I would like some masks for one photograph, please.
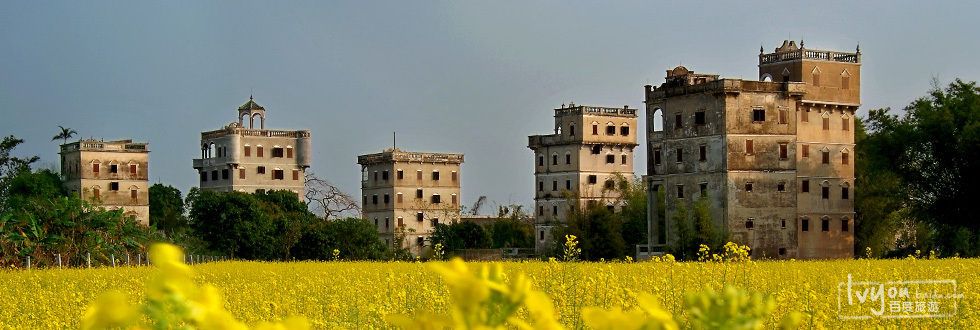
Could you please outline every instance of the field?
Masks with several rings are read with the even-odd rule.
[[[532,279],[534,286],[552,298],[560,315],[559,321],[570,328],[583,328],[580,312],[583,306],[632,308],[639,292],[649,292],[662,299],[665,309],[673,313],[680,312],[684,294],[711,287],[718,291],[725,284],[774,295],[778,306],[768,322],[777,322],[786,312],[797,311],[803,313],[801,328],[865,328],[879,325],[891,328],[972,328],[980,323],[978,290],[980,259],[890,260],[718,262],[569,263],[555,262],[503,262],[503,269],[510,279],[522,272]],[[398,262],[308,262],[274,263],[229,261],[193,265],[198,284],[208,283],[218,287],[223,293],[227,308],[236,318],[250,324],[263,320],[276,321],[290,315],[305,315],[314,328],[387,328],[384,318],[388,314],[446,313],[451,303],[445,283],[424,263]],[[129,293],[134,303],[142,301],[147,281],[156,270],[150,266],[88,269],[0,270],[0,328],[33,328],[40,329],[77,328],[87,306],[103,292],[114,289]],[[838,283],[847,282],[849,273],[857,289],[860,281],[956,280],[956,290],[963,298],[942,301],[941,310],[952,312],[952,301],[957,302],[954,316],[942,318],[873,318],[857,320],[839,320],[838,315]],[[868,314],[866,309],[851,307],[845,311],[850,314]],[[887,309],[890,292],[885,292],[880,303]]]

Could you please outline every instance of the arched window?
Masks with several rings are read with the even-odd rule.
[[[653,114],[649,118],[650,121],[649,126],[653,128],[652,130],[655,132],[663,131],[664,122],[663,111],[660,107],[653,109]]]
[[[570,123],[569,128],[569,135],[573,137],[574,137],[576,133],[575,130],[575,125],[574,123]]]

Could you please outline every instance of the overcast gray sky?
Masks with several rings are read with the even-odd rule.
[[[198,181],[190,160],[199,156],[200,132],[217,129],[236,119],[237,107],[247,101],[250,93],[267,109],[267,129],[310,129],[313,137],[313,171],[353,195],[359,195],[357,155],[378,152],[391,146],[391,132],[397,131],[399,149],[466,154],[462,175],[462,203],[469,206],[480,194],[490,197],[489,213],[495,204],[533,203],[533,161],[526,136],[551,132],[553,108],[570,103],[643,109],[643,84],[661,84],[666,70],[681,64],[692,70],[732,78],[756,79],[759,46],[770,52],[785,39],[805,40],[807,48],[852,51],[860,43],[862,54],[862,110],[885,107],[899,109],[926,93],[934,76],[945,84],[953,79],[978,80],[980,2],[867,1],[823,2],[688,1],[671,4],[654,1],[504,1],[319,1],[310,3],[254,1],[7,1],[0,3],[0,133],[26,140],[16,154],[42,156],[42,166],[54,167],[58,160],[57,143],[50,141],[61,125],[78,130],[80,138],[125,139],[151,143],[150,183],[161,182],[186,191]],[[636,153],[637,175],[645,174],[645,148]]]

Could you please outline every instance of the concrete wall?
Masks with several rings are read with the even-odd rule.
[[[245,130],[231,127],[223,130],[202,133],[202,158],[194,160],[195,167],[199,172],[200,189],[219,191],[238,191],[250,193],[260,190],[285,190],[295,192],[302,201],[305,197],[305,171],[309,164],[310,144],[308,131]],[[210,151],[206,151],[204,146],[210,146],[213,142],[214,148]],[[277,154],[276,149],[282,149],[281,156]],[[276,177],[277,171],[281,171],[282,177]]]
[[[128,140],[107,142],[91,140],[84,140],[79,142],[62,145],[61,160],[62,175],[65,188],[86,200],[97,200],[97,205],[110,209],[124,209],[124,215],[131,216],[144,225],[149,225],[148,166],[148,150],[145,143],[132,143]],[[136,169],[134,174],[130,165],[135,165]],[[95,164],[98,164],[99,171],[95,172]],[[128,145],[142,148],[127,148]],[[113,190],[114,185],[117,189]]]

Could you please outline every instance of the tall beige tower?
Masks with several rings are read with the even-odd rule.
[[[61,169],[63,184],[70,192],[79,194],[80,198],[87,200],[94,199],[98,205],[111,209],[124,209],[124,216],[132,217],[144,225],[149,225],[148,170],[148,143],[135,143],[131,140],[101,141],[90,139],[61,145]]]
[[[554,110],[555,125],[553,134],[529,136],[528,147],[535,153],[535,205],[536,249],[538,253],[544,252],[551,243],[550,231],[553,226],[567,221],[567,213],[571,207],[583,207],[590,203],[604,204],[611,209],[619,209],[613,202],[617,197],[612,189],[616,185],[615,175],[619,174],[632,179],[633,171],[633,151],[637,145],[637,118],[636,109],[599,107],[570,104]]]
[[[362,216],[376,226],[382,240],[391,248],[400,242],[402,247],[409,248],[413,255],[422,255],[431,253],[431,245],[426,241],[438,223],[454,223],[460,220],[460,167],[464,158],[462,154],[427,153],[403,151],[398,149],[389,149],[379,153],[358,156],[358,163],[361,167],[362,197]]]
[[[305,170],[311,166],[311,147],[310,132],[306,130],[287,131],[265,129],[265,109],[251,99],[238,109],[238,120],[220,129],[201,133],[201,158],[193,160],[193,168],[199,171],[200,188],[204,190],[223,191],[237,191],[251,193],[260,190],[287,190],[296,193],[301,200],[305,197]]]
[[[854,115],[860,104],[860,52],[853,53],[807,49],[787,40],[772,53],[759,53],[760,80],[721,79],[716,75],[697,74],[681,66],[668,71],[665,83],[655,88],[647,84],[645,91],[648,123],[648,177],[650,246],[656,251],[671,243],[676,236],[674,219],[679,207],[689,207],[702,198],[706,198],[715,224],[728,234],[731,241],[751,246],[753,257],[810,259],[847,258],[853,257]],[[657,190],[664,190],[665,217],[658,217]]]

